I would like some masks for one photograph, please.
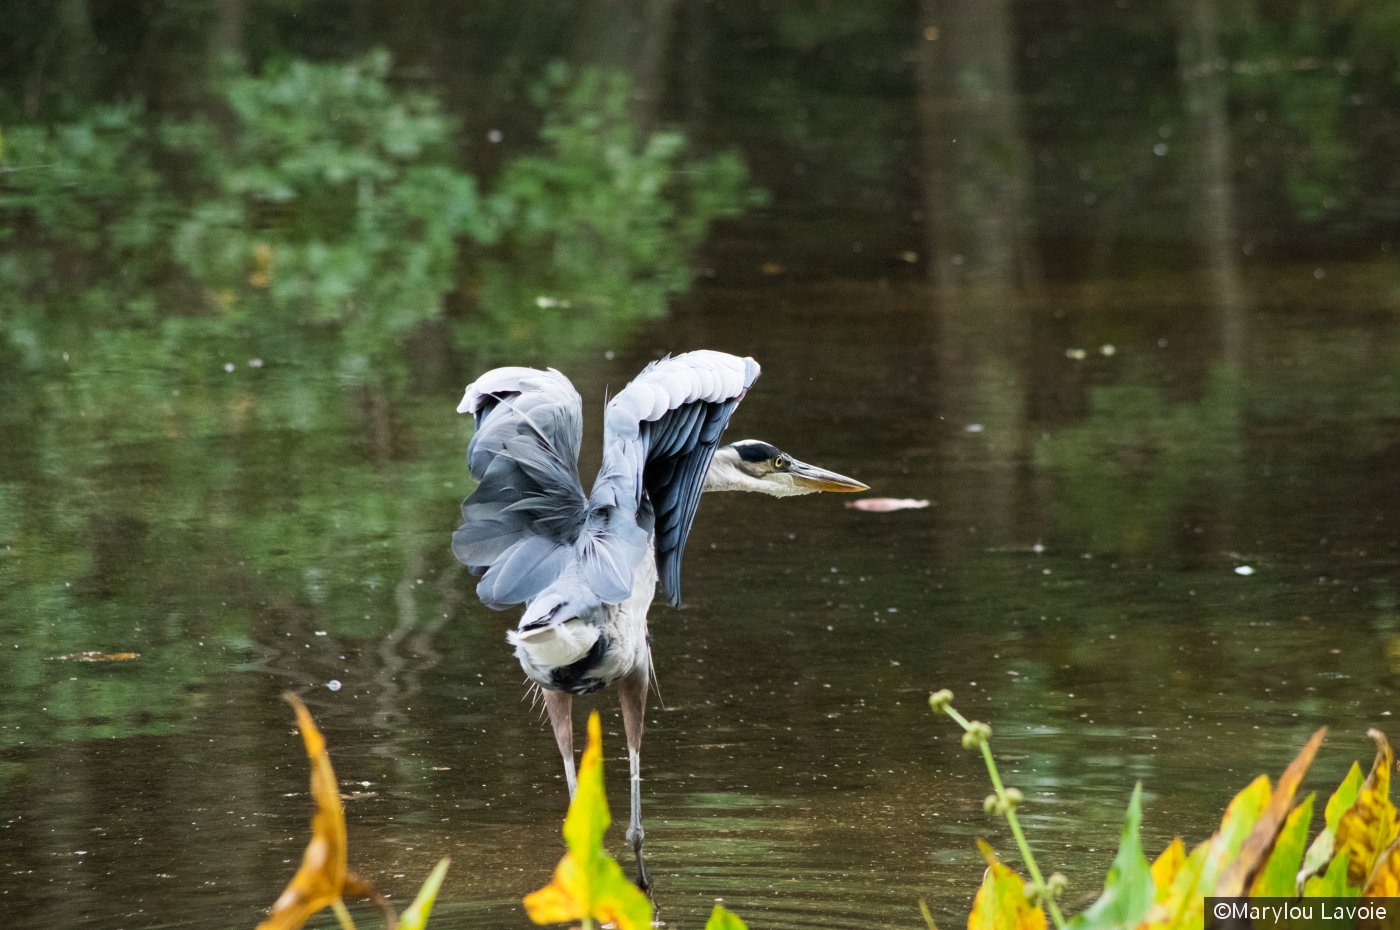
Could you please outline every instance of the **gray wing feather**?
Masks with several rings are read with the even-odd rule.
[[[604,460],[590,500],[594,507],[613,507],[642,521],[648,508],[655,517],[654,541],[660,586],[673,603],[678,603],[681,558],[711,460],[734,409],[761,372],[754,360],[711,351],[697,351],[653,363],[610,402],[606,410]]]
[[[532,598],[568,566],[568,554],[584,526],[589,508],[576,469],[582,433],[581,400],[568,379],[558,372],[515,367],[489,371],[468,387],[458,411],[475,415],[477,426],[467,451],[467,462],[479,485],[462,505],[463,524],[453,535],[453,555],[477,573],[486,572],[477,590],[486,605],[499,609]]]

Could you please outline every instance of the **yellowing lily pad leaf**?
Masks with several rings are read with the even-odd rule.
[[[1151,873],[1155,888],[1154,903],[1161,903],[1169,895],[1176,876],[1185,862],[1186,858],[1183,841],[1180,837],[1176,837],[1151,865]]]
[[[283,696],[293,707],[311,765],[311,792],[317,806],[312,825],[312,838],[304,854],[301,867],[276,902],[268,919],[259,924],[259,930],[294,930],[301,927],[313,914],[341,899],[347,875],[347,848],[344,816],[339,791],[323,738],[302,701],[295,695],[289,693]]]
[[[619,930],[648,930],[652,917],[652,906],[644,894],[626,878],[617,862],[603,850],[602,843],[610,818],[603,782],[600,718],[595,711],[588,720],[588,743],[581,761],[576,792],[566,817],[563,833],[569,850],[557,866],[551,884],[523,899],[527,912],[534,923],[559,923],[589,919],[611,924]]]
[[[1377,754],[1371,771],[1362,787],[1355,804],[1341,816],[1336,833],[1335,847],[1337,855],[1349,854],[1348,881],[1359,888],[1363,886],[1380,855],[1397,837],[1396,809],[1389,799],[1390,772],[1394,762],[1394,756],[1386,738],[1380,731],[1373,729],[1367,732],[1377,745]]]
[[[1046,919],[1043,910],[1038,906],[1032,907],[1027,899],[1024,882],[1016,872],[998,861],[990,847],[979,839],[978,845],[989,865],[975,899],[973,908],[968,920],[968,930],[1046,930]]]

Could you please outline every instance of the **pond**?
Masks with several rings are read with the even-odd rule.
[[[1108,40],[1109,16],[1025,38],[1052,4],[993,4],[1015,22],[927,23],[915,11],[804,38],[802,15],[773,25],[720,15],[698,137],[739,147],[770,201],[716,227],[690,262],[694,285],[660,290],[665,308],[569,338],[447,346],[432,326],[404,337],[401,375],[382,383],[346,374],[346,349],[323,329],[290,340],[235,329],[156,350],[133,328],[18,323],[8,314],[0,463],[0,906],[10,927],[249,927],[259,921],[301,858],[311,812],[305,756],[281,692],[302,694],[326,736],[346,801],[351,867],[405,903],[440,856],[454,861],[430,927],[528,926],[520,897],[544,884],[559,855],[567,792],[551,734],[504,639],[516,613],[486,610],[448,547],[470,479],[462,459],[471,425],[453,412],[464,385],[493,364],[558,364],[585,397],[584,481],[598,468],[602,402],[655,357],[702,347],[754,356],[765,371],[736,413],[727,438],[755,438],[871,485],[873,495],[928,500],[923,509],[862,513],[844,496],[707,495],[689,541],[680,610],[658,602],[650,616],[657,676],[642,754],[644,817],[660,921],[698,927],[719,899],[756,927],[919,925],[922,896],[943,928],[962,924],[983,869],[977,837],[1017,863],[1004,823],[983,813],[987,773],[926,696],[948,686],[965,715],[990,722],[1002,777],[1026,793],[1023,820],[1042,867],[1069,875],[1068,911],[1098,894],[1134,783],[1144,784],[1144,849],[1207,838],[1231,796],[1262,771],[1276,776],[1318,726],[1332,729],[1303,790],[1331,791],[1354,759],[1370,759],[1367,727],[1389,728],[1400,667],[1400,326],[1385,222],[1323,225],[1273,218],[1283,188],[1246,180],[1225,207],[1205,156],[1156,177],[1127,163],[1116,202],[1079,171],[1097,131],[1149,153],[1211,127],[1176,113],[1171,134],[1139,138],[1083,80],[1091,69],[1071,51],[1047,65],[1047,49]],[[1011,41],[1026,71],[977,110],[915,44],[899,66],[822,84],[840,70],[826,53],[907,34],[928,43],[959,40],[966,68],[991,54],[977,36]],[[1024,139],[1029,158],[1011,172],[955,152],[955,133],[927,115],[952,98],[958,118]],[[614,854],[625,862],[626,759],[616,698],[608,690],[578,703],[602,711]],[[1288,163],[1283,141],[1245,136],[1265,122],[1242,110],[1236,150]],[[1176,35],[1146,13],[1126,31],[1171,63]],[[770,125],[741,89],[758,78],[798,127]],[[1055,113],[1079,102],[1100,129],[1057,129]],[[1349,178],[1379,171],[1359,143]],[[287,24],[254,18],[250,45]],[[769,44],[725,45],[738,34],[767,36]],[[671,80],[689,80],[678,51]]]

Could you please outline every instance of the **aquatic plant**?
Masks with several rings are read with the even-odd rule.
[[[653,909],[649,900],[624,874],[619,864],[602,848],[603,838],[611,819],[603,785],[600,717],[595,710],[588,719],[588,743],[581,760],[576,791],[565,819],[563,831],[568,850],[557,866],[550,884],[524,898],[524,905],[531,919],[540,924],[581,921],[585,930],[591,930],[594,921],[611,924],[619,930],[645,930],[650,927]]]
[[[550,884],[524,898],[523,903],[531,919],[538,924],[564,923],[579,920],[584,930],[592,930],[595,921],[623,930],[648,930],[654,912],[650,901],[624,874],[619,864],[603,848],[603,838],[611,819],[603,784],[600,714],[594,711],[588,719],[588,741],[578,771],[578,786],[566,816],[563,832],[569,850],[557,866]],[[704,930],[748,930],[743,920],[720,905],[715,905]]]
[[[364,879],[349,871],[345,819],[338,786],[322,736],[302,701],[296,695],[289,693],[283,696],[293,706],[311,765],[311,792],[317,806],[312,826],[312,837],[297,873],[273,906],[269,917],[258,925],[258,930],[299,930],[310,917],[327,907],[332,908],[343,930],[354,930],[355,924],[344,902],[345,897],[369,899],[384,910],[388,930],[423,930],[449,865],[447,857],[441,860],[424,883],[417,897],[401,918],[396,917],[392,906]]]
[[[967,720],[952,706],[953,696],[946,688],[930,696],[930,708],[950,716],[964,730],[963,746],[980,750],[995,790],[985,803],[986,811],[1006,817],[1031,880],[1027,881],[998,861],[989,846],[978,841],[989,866],[969,917],[968,930],[1035,930],[1046,927],[1046,909],[1058,930],[1121,930],[1125,928],[1198,930],[1204,926],[1204,897],[1345,897],[1391,895],[1400,892],[1400,825],[1389,797],[1389,780],[1395,757],[1383,733],[1373,729],[1368,731],[1378,750],[1369,776],[1363,780],[1358,762],[1328,800],[1323,829],[1310,845],[1305,844],[1313,809],[1313,794],[1294,807],[1296,792],[1325,735],[1326,727],[1317,731],[1274,785],[1262,774],[1230,801],[1217,832],[1186,854],[1182,838],[1175,839],[1149,866],[1138,837],[1141,820],[1141,783],[1132,794],[1117,854],[1107,875],[1102,895],[1086,910],[1066,921],[1055,899],[1068,882],[1057,872],[1045,880],[1016,818],[1016,808],[1024,798],[1017,789],[1003,786],[989,743],[992,729],[985,723]],[[925,905],[922,911],[932,930],[933,920]]]

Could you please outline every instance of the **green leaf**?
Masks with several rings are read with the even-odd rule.
[[[1354,762],[1345,779],[1330,798],[1325,809],[1325,829],[1316,837],[1306,853],[1300,875],[1313,876],[1323,868],[1333,856],[1337,828],[1343,815],[1353,807],[1360,793],[1364,779],[1359,763]]]
[[[1117,854],[1108,872],[1102,896],[1085,911],[1069,921],[1069,930],[1107,930],[1111,928],[1134,928],[1142,921],[1154,899],[1155,889],[1150,866],[1142,850],[1139,838],[1141,819],[1141,782],[1133,790]]]
[[[705,930],[747,930],[746,924],[736,915],[722,906],[716,904],[707,922]]]
[[[397,926],[398,930],[421,930],[425,927],[450,863],[450,858],[442,858],[423,884],[415,900],[399,919]]]
[[[603,838],[611,819],[603,784],[601,745],[601,727],[597,714],[592,714],[588,722],[588,742],[579,768],[576,792],[566,816],[563,832],[569,851],[585,869],[601,854]]]
[[[1297,874],[1301,866],[1314,806],[1315,795],[1310,793],[1305,800],[1290,813],[1275,842],[1273,850],[1250,890],[1250,897],[1294,897],[1297,892]]]
[[[1324,876],[1309,878],[1304,885],[1303,897],[1353,897],[1360,896],[1362,890],[1348,884],[1347,875],[1350,856],[1346,851],[1335,857]]]
[[[1327,829],[1336,831],[1342,817],[1356,802],[1364,782],[1364,776],[1359,762],[1354,762],[1345,779],[1331,797],[1325,809],[1325,821]]]

